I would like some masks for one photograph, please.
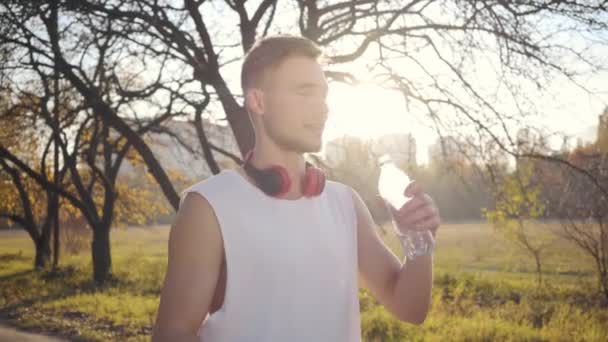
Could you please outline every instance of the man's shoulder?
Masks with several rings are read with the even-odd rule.
[[[187,189],[195,188],[208,187],[214,187],[219,185],[217,184],[223,185],[233,183],[235,183],[230,174],[236,171],[232,169],[224,169],[218,173],[199,180],[191,184]]]
[[[332,180],[326,181],[325,191],[327,191],[329,197],[342,203],[353,205],[353,200],[357,193],[356,190],[349,185],[341,182]]]
[[[212,197],[216,197],[219,195],[230,191],[231,187],[236,186],[236,180],[231,173],[235,172],[233,169],[225,169],[219,173],[208,177],[198,181],[185,188],[180,194],[180,205],[188,193],[193,192],[200,194],[208,200]]]
[[[339,181],[333,180],[327,180],[325,183],[326,186],[331,188],[340,189],[341,191],[348,190],[350,191],[351,187],[347,184],[343,183]]]
[[[327,180],[326,183],[326,188],[331,190],[329,191],[336,191],[341,193],[350,195],[352,194],[354,190],[353,189],[350,185],[343,183],[339,181],[331,180]]]

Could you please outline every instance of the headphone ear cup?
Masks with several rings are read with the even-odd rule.
[[[320,195],[323,191],[326,183],[326,179],[325,174],[322,170],[317,170],[318,176],[319,176],[319,180],[317,188],[315,195]]]
[[[303,190],[304,195],[310,197],[320,195],[323,191],[325,186],[326,180],[325,173],[320,169],[312,166],[307,168]]]
[[[268,186],[269,191],[267,193],[272,196],[279,197],[283,195],[288,192],[291,186],[291,180],[287,172],[287,170],[280,166],[274,165],[267,170]]]
[[[313,167],[307,167],[303,184],[303,195],[308,197],[315,196],[318,186],[319,179],[318,175],[318,171]]]

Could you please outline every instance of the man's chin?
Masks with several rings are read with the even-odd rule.
[[[317,143],[315,144],[301,144],[301,145],[294,148],[295,151],[301,154],[310,153],[317,153],[321,151],[322,147],[322,143]]]
[[[310,153],[317,153],[321,151],[323,143],[322,139],[308,140],[309,141],[304,140],[286,139],[279,143],[284,149],[296,152],[301,154]]]
[[[317,153],[321,151],[322,147],[322,143],[321,141],[317,142],[317,143],[309,145],[304,153]]]

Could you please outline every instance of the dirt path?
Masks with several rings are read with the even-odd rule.
[[[23,332],[16,329],[12,327],[6,325],[0,322],[0,341],[2,342],[6,341],[17,342],[62,342],[67,341],[55,338],[42,335],[35,334]]]

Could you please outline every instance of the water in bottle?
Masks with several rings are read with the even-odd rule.
[[[412,182],[405,172],[404,172],[395,165],[390,156],[384,154],[379,160],[380,168],[380,175],[378,185],[378,189],[381,197],[384,198],[387,204],[398,210],[412,198],[407,196],[403,193],[408,186]],[[428,236],[431,233],[428,231],[408,230],[401,232],[398,227],[394,217],[392,217],[396,233],[402,241],[405,255],[409,259],[421,254],[425,254],[430,247]]]

